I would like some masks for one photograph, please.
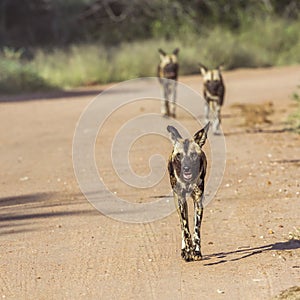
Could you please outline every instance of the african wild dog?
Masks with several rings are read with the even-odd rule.
[[[203,90],[205,101],[205,114],[206,122],[209,122],[210,110],[212,110],[214,115],[213,126],[213,134],[219,134],[220,127],[221,121],[221,106],[223,105],[225,92],[225,88],[221,71],[221,66],[215,69],[208,70],[203,64],[199,64],[201,74],[203,78],[203,83],[204,87]]]
[[[161,107],[161,113],[165,116],[170,116],[176,118],[175,108],[176,110],[176,94],[178,73],[179,67],[178,62],[178,58],[179,48],[176,48],[173,53],[168,55],[161,49],[158,50],[160,54],[160,63],[157,69],[157,74],[159,81],[162,86],[163,90],[163,96],[164,100]]]
[[[195,133],[193,139],[183,139],[177,130],[177,129],[172,126],[168,126],[167,129],[171,134],[171,139],[173,143],[173,150],[168,162],[168,168],[171,186],[173,190],[174,199],[180,219],[182,235],[182,241],[181,256],[185,261],[202,260],[201,247],[200,231],[203,212],[204,182],[206,172],[207,162],[205,153],[202,151],[202,147],[205,143],[209,126],[209,122],[205,127]],[[189,194],[192,198],[194,203],[194,226],[193,241],[189,229],[187,197]]]

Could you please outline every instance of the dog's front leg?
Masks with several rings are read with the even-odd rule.
[[[175,118],[176,118],[176,105],[177,89],[177,81],[173,80],[171,84],[172,85],[171,90],[172,88],[172,100],[170,104],[170,112],[172,117]]]
[[[205,93],[204,95],[205,102],[204,105],[204,110],[205,120],[205,124],[207,124],[209,122],[210,118],[210,104],[206,95]]]
[[[201,224],[203,216],[203,202],[202,204],[203,191],[199,188],[198,187],[193,191],[192,196],[194,203],[194,238],[193,236],[194,244],[194,248],[193,259],[196,260],[200,260],[202,259],[201,248],[201,236],[200,232],[201,228]]]
[[[214,106],[214,115],[215,113],[214,119],[215,117],[213,124],[213,130],[214,134],[220,134],[221,115],[221,106],[216,102]]]
[[[165,110],[165,114],[166,116],[170,116],[170,104],[169,106],[170,90],[169,83],[168,79],[164,79],[164,100]]]
[[[164,116],[169,116],[170,112],[169,106],[169,102],[168,97],[169,99],[168,84],[168,80],[166,78],[162,78],[161,77],[160,82],[162,86],[162,88],[163,98],[161,104],[161,114]]]
[[[175,202],[178,206],[177,205],[177,209],[180,219],[181,228],[182,234],[182,241],[181,254],[182,258],[186,261],[191,261],[193,255],[192,251],[193,249],[190,231],[189,232],[188,213],[188,206],[186,200],[185,195],[179,195],[175,192],[174,191],[174,196]]]

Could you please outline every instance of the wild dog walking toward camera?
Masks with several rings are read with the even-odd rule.
[[[159,81],[162,86],[163,90],[163,96],[164,100],[161,107],[161,113],[165,116],[170,116],[174,118],[176,117],[176,95],[178,72],[179,68],[178,61],[178,56],[179,50],[177,47],[173,52],[173,53],[169,55],[161,49],[158,50],[160,54],[160,63],[157,69],[157,74]]]
[[[204,106],[205,114],[205,118],[208,123],[210,116],[210,110],[212,110],[214,116],[213,125],[213,134],[219,134],[220,127],[221,121],[221,108],[224,102],[225,88],[223,78],[221,72],[221,66],[215,69],[208,70],[203,64],[199,64],[201,74],[203,78],[203,92],[205,100],[205,108]]]
[[[185,261],[200,260],[202,259],[201,248],[201,242],[200,233],[203,211],[204,181],[206,173],[207,163],[206,154],[201,150],[206,141],[209,127],[209,122],[205,127],[195,133],[193,139],[183,139],[177,130],[177,129],[172,126],[168,126],[167,129],[171,134],[171,139],[173,143],[173,150],[168,162],[168,168],[171,186],[173,190],[174,199],[180,219],[182,235],[182,241],[181,256]],[[190,195],[192,197],[194,206],[194,225],[193,240],[189,229],[187,197]]]

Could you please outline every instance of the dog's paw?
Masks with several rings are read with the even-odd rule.
[[[193,260],[198,261],[202,260],[202,255],[200,251],[194,251],[193,256]]]
[[[182,249],[181,252],[181,257],[187,262],[193,261],[193,255],[191,250],[189,249]]]

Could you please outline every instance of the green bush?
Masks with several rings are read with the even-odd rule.
[[[17,60],[11,60],[4,58],[0,58],[0,70],[1,68],[0,77],[0,93],[19,93],[37,91],[45,90],[49,90],[54,88],[34,70],[32,69],[30,65],[24,65]]]
[[[292,100],[296,101],[296,108],[294,112],[289,116],[288,121],[289,125],[291,126],[291,130],[296,132],[300,134],[300,95],[296,91],[292,96]],[[298,90],[300,87],[300,86],[298,86]]]
[[[9,48],[4,49],[0,58],[1,67],[0,84],[0,92],[13,92],[32,91],[54,87],[66,88],[125,80],[138,77],[156,76],[156,67],[159,61],[158,48],[162,48],[171,53],[175,47],[179,47],[180,75],[199,73],[198,61],[209,67],[215,67],[222,63],[226,69],[257,67],[262,67],[300,63],[300,21],[288,22],[282,19],[266,19],[255,20],[251,23],[247,21],[239,30],[233,31],[225,27],[218,26],[208,29],[203,29],[201,34],[185,31],[176,38],[166,40],[158,38],[148,40],[123,43],[116,46],[106,46],[95,44],[82,44],[49,50],[39,49],[35,50],[33,61],[23,62],[21,53]]]
[[[29,63],[38,73],[41,77],[52,85],[67,88],[77,86],[87,85],[99,83],[99,78],[101,77],[103,83],[110,81],[110,78],[108,74],[109,66],[109,60],[107,51],[97,46],[86,45],[84,46],[73,46],[68,49],[56,49],[51,52],[46,52],[42,50],[38,50],[33,61]]]

